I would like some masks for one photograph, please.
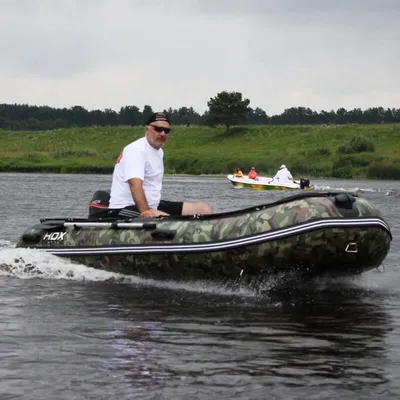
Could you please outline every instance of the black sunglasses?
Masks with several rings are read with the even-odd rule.
[[[171,128],[167,128],[159,126],[151,125],[150,125],[155,131],[159,133],[164,132],[166,133],[164,134],[169,134],[171,132]]]

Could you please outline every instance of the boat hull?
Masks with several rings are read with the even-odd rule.
[[[33,247],[96,268],[149,278],[164,279],[218,279],[222,278],[251,280],[284,273],[312,276],[327,274],[342,275],[354,275],[378,267],[385,258],[390,248],[391,236],[390,229],[379,213],[366,200],[357,198],[351,209],[341,208],[334,196],[315,195],[306,197],[297,196],[293,199],[233,212],[201,217],[164,218],[129,222],[95,222],[84,220],[47,220],[25,231],[16,247]]]
[[[149,278],[164,279],[197,279],[224,278],[237,279],[245,274],[246,278],[269,276],[286,272],[310,276],[329,274],[338,275],[355,275],[378,267],[387,255],[388,237],[382,233],[381,228],[368,227],[352,229],[351,228],[326,228],[289,237],[285,239],[273,240],[251,246],[220,251],[178,251],[173,249],[151,250],[147,249],[144,253],[138,255],[138,250],[126,245],[83,250],[77,249],[66,252],[49,251],[53,254],[64,256],[90,267]],[[351,243],[357,243],[356,247],[351,248]],[[350,252],[345,250],[350,244]],[[372,237],[374,245],[371,247]]]

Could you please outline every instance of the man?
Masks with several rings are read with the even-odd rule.
[[[286,165],[281,165],[281,166],[276,174],[269,183],[273,182],[271,181],[276,181],[282,184],[290,181],[294,182],[293,178],[291,174],[287,168]]]
[[[145,218],[167,215],[180,215],[211,214],[212,210],[208,204],[203,202],[175,202],[161,200],[162,179],[164,174],[163,153],[162,147],[166,142],[171,131],[170,118],[166,112],[155,112],[148,118],[145,128],[145,136],[127,145],[118,158],[114,169],[112,182],[109,209],[120,209],[119,216],[132,217],[139,216]]]

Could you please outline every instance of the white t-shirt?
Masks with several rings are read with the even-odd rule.
[[[131,143],[125,147],[120,155],[114,168],[112,184],[111,187],[110,208],[123,208],[127,206],[135,204],[130,190],[128,180],[132,178],[140,178],[143,182],[143,188],[147,202],[150,208],[156,209],[158,207],[161,197],[162,181],[164,173],[163,156],[163,150],[154,148],[150,145],[145,136]]]
[[[277,181],[281,183],[294,180],[291,174],[287,168],[281,168],[273,178],[273,180]]]

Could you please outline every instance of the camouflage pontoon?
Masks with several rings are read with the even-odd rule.
[[[388,253],[392,238],[390,229],[378,210],[365,199],[350,193],[305,192],[276,202],[236,211],[204,216],[169,217],[123,220],[100,217],[85,219],[68,218],[44,219],[24,232],[16,247],[37,248],[61,257],[66,257],[91,267],[156,279],[192,279],[237,278],[258,279],[275,274],[293,272],[306,276],[313,276],[327,273],[337,275],[354,275],[380,266]]]

